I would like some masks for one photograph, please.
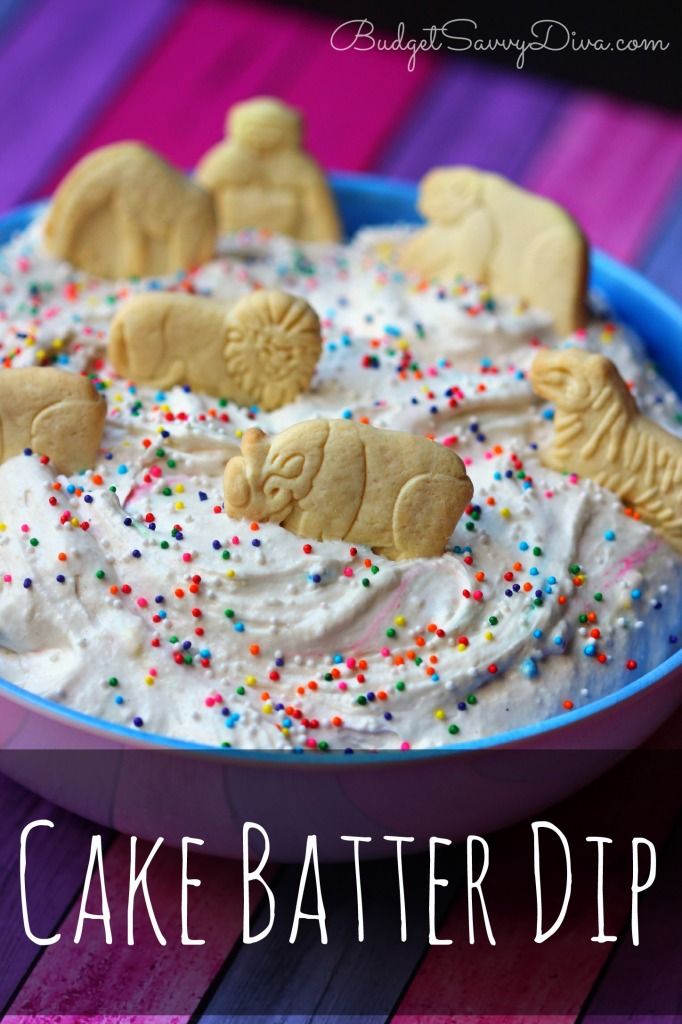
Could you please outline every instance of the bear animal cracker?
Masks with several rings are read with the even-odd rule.
[[[568,334],[584,324],[588,253],[587,242],[579,227],[559,205],[518,187],[501,176],[463,167],[435,168],[420,181],[419,208],[428,223],[408,240],[401,253],[401,265],[405,270],[419,272],[424,278],[446,280],[460,274],[488,285],[496,295],[515,297],[550,313],[559,334]]]
[[[471,499],[474,489],[461,460],[452,450],[422,437],[341,420],[313,420],[296,424],[271,438],[256,427],[247,431],[242,440],[242,454],[227,461],[224,482],[225,510],[230,517],[277,523],[297,535],[319,540],[337,539],[370,546],[381,555],[393,559],[441,556],[458,519]]]
[[[215,212],[210,194],[182,174],[150,149],[138,143],[126,142],[103,147],[84,157],[69,173],[58,188],[51,206],[45,228],[45,244],[52,254],[93,275],[111,279],[133,276],[165,275],[189,269],[213,257],[216,238]]]
[[[231,308],[209,299],[168,292],[151,292],[136,296],[122,304],[111,325],[109,340],[109,358],[119,374],[129,379],[163,389],[180,384],[248,406],[255,404],[268,412],[290,402],[308,388],[321,351],[320,323],[316,313],[305,300],[278,290],[258,290],[243,297]]]
[[[256,98],[236,105],[227,113],[226,138],[204,155],[197,168],[197,180],[214,195],[220,228],[224,233],[253,228],[277,232],[304,241],[337,242],[343,235],[333,196],[322,170],[315,161],[301,146],[302,116],[296,109],[272,98]]]
[[[576,472],[615,492],[619,498],[632,507],[678,551],[682,553],[682,439],[668,432],[640,413],[635,401],[613,363],[602,355],[595,355],[576,349],[539,351],[534,360],[529,375],[535,392],[555,405],[554,436],[550,449],[543,454],[543,461],[552,468],[564,472]]]
[[[92,467],[96,462],[100,447],[106,413],[106,403],[88,378],[49,367],[13,368],[0,373],[0,461],[4,461],[29,448],[48,456],[56,471],[68,474]]]

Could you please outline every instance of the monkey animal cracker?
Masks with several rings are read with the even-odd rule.
[[[433,169],[420,182],[418,207],[428,223],[408,240],[401,253],[401,265],[406,271],[417,272],[427,279],[451,280],[459,274],[488,285],[495,295],[515,297],[551,314],[558,334],[567,334],[584,325],[588,256],[588,244],[578,225],[559,205],[520,188],[502,177],[467,167]]]
[[[191,268],[212,259],[216,237],[215,213],[210,195],[147,147],[132,141],[103,147],[87,155],[70,171],[57,190],[47,218],[44,238],[46,246],[52,254],[91,274],[109,279],[170,274]]]
[[[4,461],[30,448],[48,457],[56,470],[68,474],[91,468],[96,463],[101,441],[106,413],[106,403],[88,378],[49,367],[7,369],[0,373],[0,461]]]
[[[578,472],[614,492],[682,554],[682,439],[669,433],[639,412],[636,403],[614,364],[603,355],[593,355],[577,349],[539,351],[534,359],[529,376],[535,392],[555,405],[554,436],[551,446],[543,455],[543,461],[552,468],[562,472]]]
[[[180,384],[248,406],[257,405],[267,412],[290,402],[308,388],[321,351],[320,323],[316,313],[305,300],[278,290],[258,290],[243,297],[231,308],[209,299],[168,292],[149,292],[125,301],[117,312],[110,329],[108,356],[119,374],[136,382],[163,389]]]
[[[322,169],[301,146],[302,116],[297,110],[273,98],[255,98],[232,107],[226,118],[226,138],[204,155],[197,168],[196,180],[214,195],[221,233],[253,228],[282,234],[304,241],[337,242],[342,238],[342,231],[334,199]]]
[[[379,554],[392,559],[440,556],[459,518],[471,499],[474,489],[461,460],[452,450],[422,437],[341,420],[312,420],[294,425],[272,438],[255,427],[247,431],[242,440],[242,454],[227,461],[224,480],[225,509],[230,517],[279,524],[297,535],[318,540],[337,539],[370,546]]]

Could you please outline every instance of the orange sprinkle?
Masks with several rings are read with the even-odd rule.
[[[421,636],[419,636],[415,638],[415,643],[420,647],[425,645],[425,639]]]
[[[59,552],[58,557],[59,561],[66,561],[68,558],[67,554],[64,552]]]
[[[260,648],[259,644],[255,643],[250,645],[249,650],[251,655],[255,656],[260,654]]]
[[[430,623],[427,628],[430,633],[435,633],[437,630],[437,625],[433,623]]]
[[[566,604],[567,599],[565,595],[559,595],[558,599],[558,603],[562,605]]]
[[[183,598],[184,596],[184,590],[181,588],[176,588],[174,592],[175,596],[178,598]]]
[[[308,688],[312,691],[316,691],[318,688],[318,684],[316,681],[312,680],[308,682]]]
[[[251,531],[258,531],[260,527],[258,522],[252,522],[251,521],[250,526]]]
[[[104,482],[103,477],[99,474],[93,474],[92,478],[91,476],[92,483],[96,485],[100,485]]]
[[[332,717],[331,722],[332,726],[339,727],[343,725],[343,719],[339,716],[336,716]]]

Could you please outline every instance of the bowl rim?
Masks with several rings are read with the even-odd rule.
[[[595,718],[678,675],[682,682],[682,647],[657,666],[611,693],[585,705],[528,725],[475,740],[452,742],[442,746],[415,750],[354,750],[352,757],[340,751],[326,751],[322,757],[294,756],[295,750],[257,750],[219,747],[168,737],[152,732],[144,732],[82,712],[25,689],[0,677],[0,697],[88,734],[94,738],[130,748],[189,752],[200,756],[240,763],[282,764],[320,767],[376,765],[446,758],[516,746],[554,734],[568,732],[570,728],[585,720]],[[636,271],[595,247],[590,254],[590,283],[608,294],[610,287],[628,293],[646,306],[654,307],[682,334],[682,306]],[[406,202],[414,202],[418,188],[414,182],[374,174],[337,172],[331,175],[332,185],[343,192],[381,199],[389,192]],[[45,207],[45,200],[20,205],[0,215],[0,226],[23,228]]]

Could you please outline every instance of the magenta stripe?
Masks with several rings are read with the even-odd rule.
[[[146,0],[142,3],[97,3],[92,0],[43,0],[0,44],[0,123],[2,127],[2,174],[0,182],[0,210],[37,195],[44,181],[89,120],[97,113],[113,88],[177,9],[178,0]]]
[[[434,60],[424,59],[418,71],[409,75],[402,54],[337,54],[329,47],[330,21],[262,4],[196,0],[105,114],[69,156],[68,164],[91,148],[128,136],[148,142],[180,165],[190,166],[222,136],[225,111],[234,102],[255,94],[274,94],[303,108],[308,123],[307,140],[310,149],[326,166],[365,168],[430,75]]]
[[[618,100],[582,94],[572,99],[563,116],[549,135],[524,177],[524,185],[564,204],[581,222],[593,243],[602,247],[621,259],[632,262],[645,239],[650,226],[674,188],[682,166],[682,117]]]
[[[517,71],[498,71],[463,59],[447,63],[433,78],[432,82],[379,160],[379,169],[399,177],[417,179],[435,165],[462,163],[496,171],[514,179],[520,177],[539,143],[560,112],[566,96],[565,88]]]

